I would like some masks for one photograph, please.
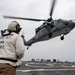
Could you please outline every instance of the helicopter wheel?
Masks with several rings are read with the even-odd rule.
[[[62,40],[64,40],[64,35],[59,38]]]

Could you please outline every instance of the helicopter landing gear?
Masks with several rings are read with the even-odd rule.
[[[64,35],[61,35],[60,39],[63,40],[64,40]]]

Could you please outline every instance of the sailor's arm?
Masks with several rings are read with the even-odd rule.
[[[34,40],[30,41],[31,40],[27,41],[25,40],[25,36],[23,35],[21,35],[21,36],[23,40],[24,45],[27,46],[32,46],[30,45],[34,42],[31,42]]]
[[[18,36],[20,37],[17,37],[16,44],[16,53],[18,58],[23,58],[25,52],[25,48],[24,43],[22,37]]]

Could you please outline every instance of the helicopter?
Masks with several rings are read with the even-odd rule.
[[[24,41],[24,44],[29,47],[30,46],[34,43],[42,41],[44,41],[54,38],[58,36],[60,36],[60,39],[63,40],[64,40],[64,35],[67,35],[73,28],[74,30],[75,24],[72,20],[67,20],[61,19],[55,20],[54,21],[52,17],[55,5],[56,1],[57,0],[52,0],[52,3],[50,12],[49,16],[50,14],[50,18],[46,19],[48,20],[43,19],[39,19],[27,18],[18,17],[8,16],[2,16],[7,19],[7,18],[10,19],[16,19],[27,20],[40,22],[38,21],[44,21],[44,23],[42,25],[35,29],[35,36],[30,39],[31,40],[26,41],[24,37],[25,36],[22,36]]]

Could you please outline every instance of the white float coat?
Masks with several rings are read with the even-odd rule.
[[[0,57],[4,58],[8,58],[14,60],[19,60],[17,62],[13,62],[5,60],[0,60],[0,63],[8,63],[12,65],[13,66],[17,66],[21,65],[21,58],[23,58],[25,51],[24,53],[25,49],[25,48],[22,37],[19,35],[13,32],[9,35],[5,36],[0,36]]]

